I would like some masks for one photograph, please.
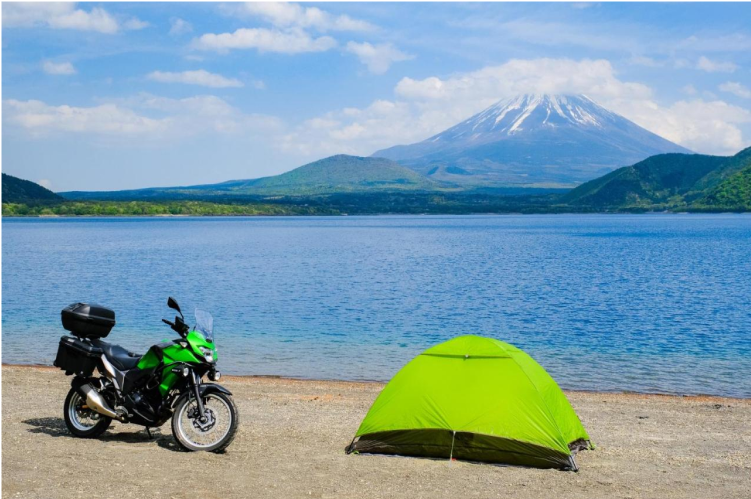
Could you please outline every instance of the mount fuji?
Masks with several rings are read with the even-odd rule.
[[[584,95],[545,95],[529,94],[501,101],[464,121],[424,141],[409,145],[401,145],[378,151],[371,156],[391,159],[432,179],[461,185],[526,186],[571,186],[593,179],[624,165],[630,165],[656,154],[673,152],[686,153],[692,152],[671,142],[600,106]]]

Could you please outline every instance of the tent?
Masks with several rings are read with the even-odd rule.
[[[574,453],[591,447],[587,433],[562,391],[548,373],[525,352],[509,344],[494,339],[471,335],[458,337],[430,348],[415,358],[399,371],[380,393],[362,422],[353,441],[346,449],[347,453],[374,453],[462,460],[577,471]]]

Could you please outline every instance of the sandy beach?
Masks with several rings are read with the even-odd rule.
[[[572,392],[566,393],[598,448],[578,455],[579,473],[494,466],[434,460],[345,454],[344,450],[383,384],[240,377],[226,377],[221,382],[233,391],[240,413],[240,428],[236,439],[225,454],[187,453],[177,450],[168,424],[157,430],[152,441],[141,427],[116,423],[98,440],[80,440],[69,436],[62,418],[62,404],[71,379],[52,368],[2,366],[2,480],[3,497],[56,498],[85,497],[139,498],[143,497],[208,498],[261,497],[387,497],[391,498],[484,497],[604,497],[747,498],[751,496],[751,400]]]

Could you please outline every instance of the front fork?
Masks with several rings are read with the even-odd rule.
[[[206,420],[204,403],[200,395],[200,391],[199,387],[201,380],[199,376],[195,372],[191,370],[192,382],[192,386],[198,409],[199,419],[203,424]]]

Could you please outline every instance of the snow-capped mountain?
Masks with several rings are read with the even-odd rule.
[[[584,95],[524,95],[501,101],[464,121],[436,135],[416,144],[393,147],[376,152],[372,156],[389,158],[433,178],[460,183],[505,185],[516,184],[577,184],[594,178],[622,166],[633,164],[655,154],[670,152],[691,152],[602,107]]]

